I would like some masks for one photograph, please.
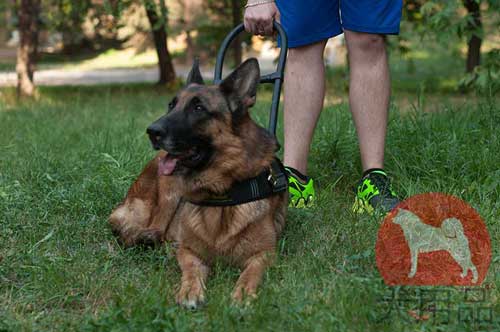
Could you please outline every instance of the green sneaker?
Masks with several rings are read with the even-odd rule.
[[[370,214],[375,210],[380,210],[383,212],[388,212],[394,208],[400,201],[393,189],[392,189],[390,181],[385,172],[381,169],[373,169],[367,171],[361,180],[359,181],[356,190],[355,188],[356,194],[355,202],[352,208],[353,212],[360,213],[366,212]]]
[[[314,184],[313,179],[300,173],[300,172],[295,169],[291,167],[285,167],[288,176],[289,184],[289,207],[301,208],[305,208],[310,207],[314,205],[315,195]]]

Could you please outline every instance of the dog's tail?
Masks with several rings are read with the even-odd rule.
[[[459,219],[455,218],[447,218],[442,222],[441,227],[441,228],[445,236],[449,238],[457,238],[455,237],[465,238],[465,233],[464,235],[463,227]]]

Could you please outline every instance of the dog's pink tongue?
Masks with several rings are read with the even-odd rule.
[[[175,168],[178,159],[170,156],[167,154],[166,156],[160,159],[158,166],[158,174],[167,176],[172,174]]]

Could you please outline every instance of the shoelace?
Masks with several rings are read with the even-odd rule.
[[[372,182],[372,185],[378,189],[380,194],[382,195],[391,194],[391,188],[389,179],[385,176],[380,174],[369,174],[367,178]]]

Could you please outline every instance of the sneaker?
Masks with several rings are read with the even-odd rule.
[[[390,181],[385,172],[381,169],[373,169],[366,172],[362,179],[359,181],[356,190],[356,198],[352,210],[357,213],[362,213],[366,212],[370,214],[374,212],[374,210],[379,210],[383,212],[390,212],[400,201],[393,189],[392,189]]]
[[[305,208],[310,207],[314,205],[315,194],[314,185],[313,179],[300,173],[300,172],[295,169],[291,167],[285,167],[288,176],[289,186],[289,207],[301,208]]]

